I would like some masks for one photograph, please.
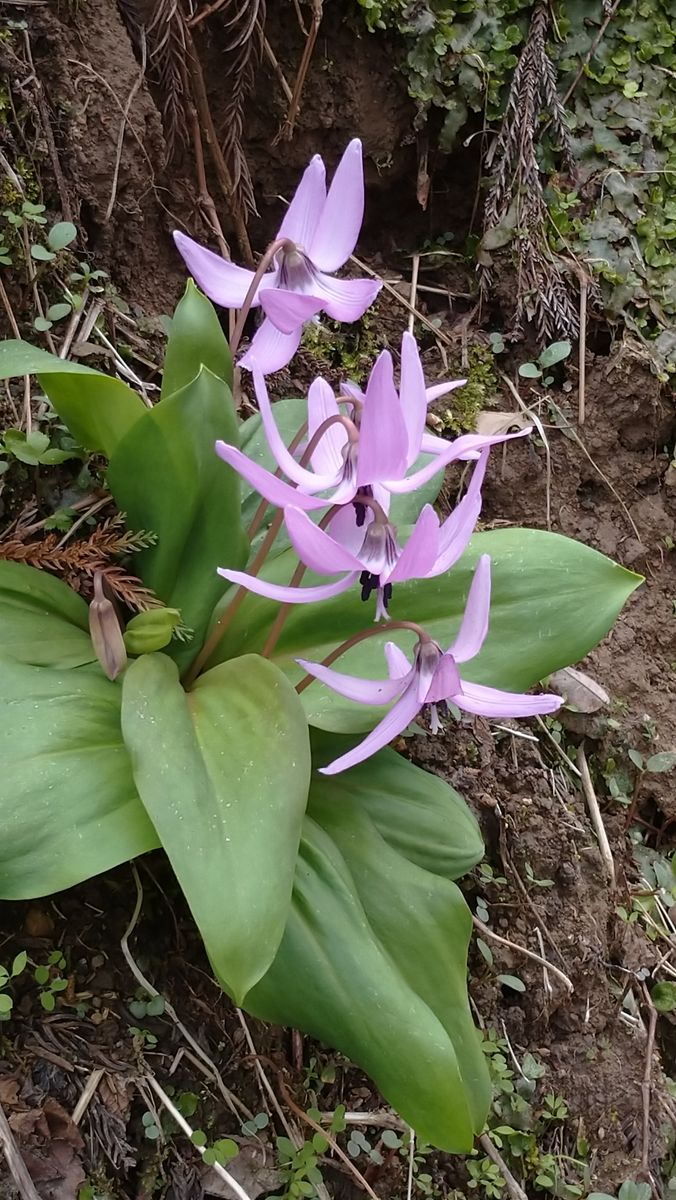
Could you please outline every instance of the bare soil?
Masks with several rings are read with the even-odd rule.
[[[570,998],[539,964],[494,943],[495,969],[473,948],[470,987],[478,1021],[508,1041],[518,1061],[529,1050],[549,1068],[541,1090],[564,1096],[570,1112],[558,1135],[558,1151],[574,1155],[580,1137],[589,1143],[592,1184],[609,1192],[648,1169],[657,1180],[666,1147],[665,1075],[676,1074],[673,1018],[660,1017],[653,1057],[647,1056],[647,1009],[630,1025],[620,1003],[627,982],[642,997],[640,975],[671,948],[619,916],[639,878],[626,827],[627,810],[606,792],[609,759],[627,765],[630,747],[648,753],[676,748],[674,689],[674,469],[668,465],[676,428],[673,398],[637,359],[599,335],[608,352],[587,357],[587,420],[576,441],[554,425],[546,405],[541,408],[551,446],[551,476],[541,448],[513,446],[487,487],[484,522],[545,526],[549,492],[553,529],[586,542],[647,577],[610,636],[581,666],[613,697],[610,713],[567,719],[566,754],[584,739],[615,861],[616,888],[609,887],[582,794],[549,742],[496,736],[479,720],[405,746],[405,752],[455,785],[480,816],[488,861],[505,883],[489,883],[475,875],[464,883],[470,903],[486,898],[493,928],[510,941],[541,954],[565,971],[575,987]],[[66,955],[68,984],[52,1013],[43,1012],[33,980],[19,980],[15,1019],[0,1028],[0,1101],[43,1200],[74,1200],[86,1180],[115,1200],[199,1200],[206,1182],[187,1140],[153,1141],[142,1121],[154,1102],[134,1082],[145,1061],[177,1090],[199,1097],[192,1125],[244,1140],[250,1165],[245,1186],[269,1195],[281,1186],[275,1175],[254,1180],[272,1161],[270,1133],[248,1136],[168,1014],[137,1017],[130,1008],[137,985],[119,947],[137,896],[129,867],[61,896],[2,909],[0,961],[24,949],[41,963],[57,947]],[[50,4],[26,10],[35,69],[49,108],[57,162],[40,146],[35,152],[47,204],[83,230],[85,257],[105,269],[138,320],[170,312],[185,280],[169,234],[177,224],[204,238],[189,157],[167,169],[157,94],[143,81],[122,17],[111,0],[89,0],[73,9]],[[409,257],[425,237],[452,227],[467,232],[474,202],[476,166],[468,151],[438,172],[428,214],[417,206],[415,114],[387,43],[360,32],[338,5],[328,5],[294,139],[275,142],[286,104],[270,66],[260,68],[244,135],[260,212],[250,225],[253,246],[260,249],[280,218],[279,196],[290,195],[299,171],[318,149],[332,162],[355,132],[364,140],[369,194],[363,251],[377,269],[407,274]],[[144,906],[130,945],[137,962],[221,1072],[224,1085],[253,1114],[270,1108],[240,1019],[212,982],[199,940],[164,858],[155,854],[141,864]],[[360,1072],[330,1051],[250,1020],[248,1030],[286,1118],[297,1121],[284,1099],[284,1086],[301,1108],[377,1110],[382,1104]],[[668,857],[675,849],[673,774],[644,775],[633,819],[647,843]],[[473,302],[457,300],[454,314],[435,297],[441,332],[459,347],[500,326],[500,305],[467,321]],[[304,41],[290,7],[271,6],[267,34],[287,77],[292,80]],[[222,95],[219,28],[210,27],[198,40],[215,124],[219,129]],[[394,298],[379,300],[374,336],[396,349],[408,315]],[[387,1153],[384,1168],[366,1168],[382,1198],[406,1194],[406,1163]],[[467,1185],[463,1162],[432,1154],[427,1163],[439,1196]],[[573,418],[578,374],[569,364],[551,395],[565,416]],[[472,276],[442,267],[427,280],[456,293],[472,292]],[[357,1195],[353,1178],[334,1163],[324,1172],[330,1197]],[[443,375],[442,345],[421,329],[430,379]],[[527,987],[519,993],[497,981],[496,972],[518,975]],[[89,1082],[92,1093],[76,1126],[71,1118]],[[280,385],[302,385],[305,359]],[[30,301],[18,288],[11,297],[19,316]],[[0,1166],[0,1198],[16,1196]],[[335,1067],[335,1081],[318,1078],[328,1063]],[[506,390],[497,407],[514,407]],[[530,355],[513,353],[511,365]]]

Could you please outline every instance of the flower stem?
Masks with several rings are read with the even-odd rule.
[[[182,681],[185,688],[189,687],[214,652],[249,592],[246,588],[240,586],[229,604],[219,618],[197,656],[184,676]],[[256,576],[262,566],[283,522],[283,510],[277,511],[249,569],[249,574]]]
[[[342,643],[333,651],[322,660],[321,665],[330,667],[336,660],[350,649],[364,640],[390,632],[397,629],[409,630],[415,632],[418,636],[419,641],[430,641],[429,635],[417,623],[406,621],[391,621],[385,626],[376,626],[359,632]],[[308,674],[296,685],[296,690],[299,695],[315,680],[315,676]]]
[[[281,250],[294,245],[288,238],[278,238],[271,243],[264,253],[255,271],[238,316],[230,343],[230,349],[234,358],[239,346],[247,317],[251,308],[254,297],[262,278],[273,260],[276,253]]]

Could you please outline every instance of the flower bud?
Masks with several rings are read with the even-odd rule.
[[[94,598],[89,607],[89,624],[91,639],[99,662],[105,674],[109,679],[114,680],[126,666],[127,656],[121,628],[113,603],[104,594],[102,573],[98,570],[94,576]]]
[[[136,656],[161,650],[168,645],[180,620],[180,613],[178,609],[165,607],[158,607],[138,614],[128,622],[124,635],[124,644],[128,653]]]

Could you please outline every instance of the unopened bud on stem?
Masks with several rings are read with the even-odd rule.
[[[127,656],[122,630],[112,601],[105,596],[103,585],[103,574],[98,570],[94,576],[94,598],[89,607],[89,625],[92,642],[99,662],[105,674],[109,679],[114,680],[126,666]]]

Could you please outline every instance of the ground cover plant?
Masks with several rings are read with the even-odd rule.
[[[483,1127],[490,1100],[489,1074],[465,993],[471,914],[455,882],[483,856],[479,827],[461,797],[441,779],[398,756],[387,744],[417,721],[436,730],[466,713],[508,718],[557,712],[561,697],[533,689],[552,672],[579,660],[604,637],[640,578],[579,541],[531,528],[476,529],[492,445],[513,449],[533,431],[440,438],[426,426],[428,404],[463,383],[426,384],[415,338],[403,337],[398,384],[389,350],[374,360],[364,390],[345,378],[336,391],[318,376],[303,396],[269,402],[266,378],[291,360],[306,324],[322,311],[336,321],[355,321],[376,298],[378,281],[336,277],[355,246],[363,215],[362,151],[357,139],[348,145],[327,191],[322,157],[313,157],[257,271],[240,269],[180,234],[176,243],[201,291],[190,281],[172,320],[159,400],[151,405],[122,381],[16,340],[0,344],[0,373],[5,379],[33,373],[76,444],[107,459],[107,485],[139,546],[134,567],[156,606],[127,620],[98,575],[90,607],[62,581],[26,563],[0,562],[0,655],[3,663],[0,897],[14,899],[49,895],[162,845],[186,896],[221,988],[253,1016],[306,1031],[341,1050],[366,1070],[390,1103],[429,1144],[467,1152]],[[237,365],[251,372],[259,412],[242,422],[233,401],[233,366],[251,306],[260,306],[265,317]],[[465,494],[442,520],[434,506],[446,466],[464,464]],[[240,312],[229,343],[208,297]]]

